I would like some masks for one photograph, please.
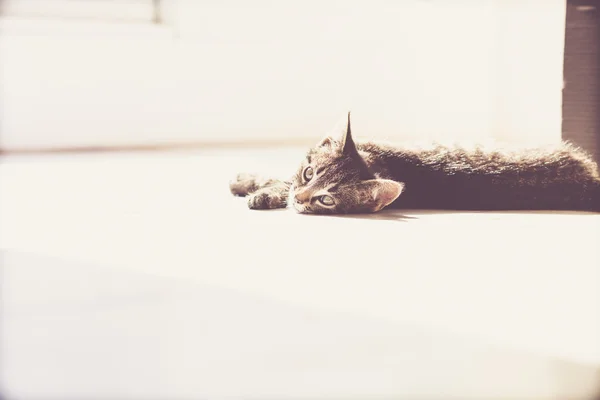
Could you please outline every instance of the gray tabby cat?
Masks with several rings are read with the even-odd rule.
[[[265,209],[284,208],[291,204],[300,213],[330,214],[337,213],[363,213],[376,212],[388,206],[405,209],[490,210],[572,210],[600,212],[600,179],[596,163],[583,151],[568,143],[563,143],[554,150],[532,149],[517,152],[472,150],[440,146],[427,150],[412,150],[369,142],[356,144],[351,136],[350,117],[348,112],[347,130],[339,142],[328,136],[309,151],[292,180],[288,181],[265,179],[249,174],[240,174],[229,184],[233,195],[248,196],[248,206],[252,209]]]

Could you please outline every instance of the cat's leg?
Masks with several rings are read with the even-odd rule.
[[[269,184],[261,188],[249,195],[247,204],[250,209],[267,209],[286,208],[289,194],[290,186],[291,186],[289,182],[281,181],[275,181],[271,180]]]
[[[290,186],[289,182],[273,179],[266,179],[253,174],[239,173],[235,179],[230,182],[230,191],[237,196],[248,196],[248,207],[252,209],[265,209],[286,208]]]
[[[258,190],[278,181],[274,179],[265,179],[257,175],[244,173],[241,173],[236,176],[236,178],[230,182],[230,189],[231,193],[237,196],[246,196],[255,192]]]

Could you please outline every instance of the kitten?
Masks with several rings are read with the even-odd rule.
[[[480,148],[473,150],[440,146],[425,150],[413,150],[369,142],[356,144],[351,136],[350,116],[348,112],[347,128],[340,141],[328,136],[309,151],[294,177],[289,181],[262,179],[254,175],[240,174],[229,184],[233,195],[248,196],[248,206],[252,209],[271,209],[292,206],[300,213],[316,213],[320,214],[376,212],[388,206],[406,209],[488,210],[572,210],[600,212],[600,179],[596,163],[583,151],[568,143],[563,143],[554,150],[532,149],[515,152],[505,151],[485,151]]]

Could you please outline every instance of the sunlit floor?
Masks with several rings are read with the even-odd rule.
[[[199,398],[363,398],[367,397],[474,398],[588,398],[597,388],[600,371],[600,215],[581,213],[459,213],[388,211],[368,217],[323,217],[299,215],[290,210],[249,211],[243,199],[230,196],[227,181],[239,171],[269,173],[282,178],[294,170],[304,150],[235,150],[156,153],[5,157],[0,165],[0,246],[3,251],[2,389],[16,397],[81,398],[85,396]]]

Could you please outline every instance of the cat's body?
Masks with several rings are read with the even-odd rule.
[[[567,142],[553,148],[543,148],[514,151],[501,150],[487,151],[481,148],[469,149],[458,147],[435,146],[429,149],[412,150],[372,143],[357,144],[360,153],[364,154],[368,165],[380,177],[404,183],[404,192],[389,206],[401,208],[473,210],[600,210],[598,206],[600,199],[600,181],[596,165],[585,153]]]
[[[263,180],[251,175],[240,175],[230,186],[232,193],[239,195],[249,195],[248,204],[251,209],[285,208],[290,202],[299,212],[320,213],[374,212],[386,207],[417,209],[475,210],[555,210],[600,211],[600,179],[596,163],[584,152],[571,144],[563,143],[553,148],[542,148],[516,151],[437,146],[427,149],[411,149],[370,142],[355,144],[350,133],[350,122],[348,118],[348,127],[340,142],[327,137],[308,153],[298,172],[291,181]]]

